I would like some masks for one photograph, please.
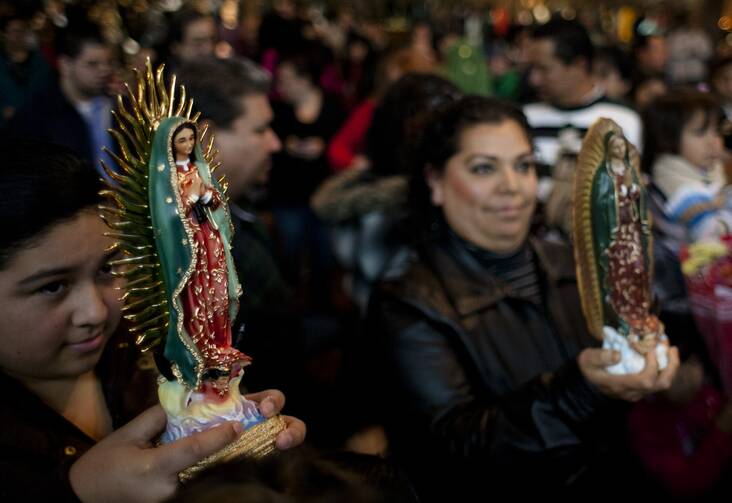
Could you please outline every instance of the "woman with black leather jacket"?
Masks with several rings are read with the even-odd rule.
[[[508,103],[469,96],[444,107],[425,130],[410,188],[420,229],[431,236],[419,245],[419,258],[401,279],[382,284],[371,299],[369,322],[373,334],[381,343],[379,374],[388,385],[380,387],[388,401],[387,429],[393,454],[403,462],[424,500],[482,500],[505,492],[577,495],[601,495],[618,488],[630,489],[630,479],[620,475],[631,467],[622,456],[623,401],[633,401],[669,386],[679,363],[676,349],[671,348],[668,369],[659,372],[655,356],[649,355],[643,373],[614,377],[604,369],[617,361],[619,355],[594,347],[599,344],[589,336],[580,307],[573,257],[570,248],[528,236],[535,207],[537,182],[529,128],[521,111]],[[596,475],[605,470],[606,481],[598,487]]]

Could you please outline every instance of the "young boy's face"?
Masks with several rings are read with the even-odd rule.
[[[696,167],[705,170],[712,169],[721,159],[723,152],[723,141],[716,120],[709,120],[702,111],[697,111],[692,116],[690,121],[683,126],[680,142],[680,155]]]

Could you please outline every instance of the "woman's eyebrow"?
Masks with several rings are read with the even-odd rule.
[[[493,161],[498,161],[502,159],[500,157],[487,154],[477,153],[479,154],[472,154],[466,158],[466,162],[470,162],[479,159],[485,159]],[[532,151],[527,151],[516,156],[513,160],[519,160],[524,158],[529,157],[533,158],[534,154]]]
[[[18,284],[20,286],[25,286],[50,277],[62,276],[71,273],[75,270],[75,267],[70,265],[62,265],[62,266],[45,269],[40,270],[21,280]],[[121,255],[121,251],[115,248],[106,252],[99,263],[103,264]]]
[[[25,286],[29,284],[34,283],[45,278],[59,276],[67,274],[73,270],[73,268],[69,266],[62,266],[54,268],[37,271],[37,272],[21,280],[18,284],[20,286]]]
[[[487,154],[471,154],[471,155],[467,157],[466,162],[470,162],[477,159],[486,159],[490,160],[495,161],[499,160],[499,157]]]

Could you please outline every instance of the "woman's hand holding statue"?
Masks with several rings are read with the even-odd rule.
[[[655,351],[650,351],[645,355],[646,361],[644,370],[636,374],[614,375],[607,372],[606,368],[616,364],[621,360],[618,352],[611,350],[596,348],[589,348],[582,351],[578,357],[578,362],[581,372],[587,380],[599,389],[601,393],[610,397],[635,402],[650,394],[669,388],[679,366],[679,356],[677,347],[670,347],[668,351],[668,365],[664,370],[659,371]]]

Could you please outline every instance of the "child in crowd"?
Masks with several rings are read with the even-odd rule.
[[[720,106],[710,94],[692,90],[681,90],[665,94],[653,101],[644,114],[645,145],[643,163],[655,187],[663,198],[663,213],[670,223],[679,226],[683,232],[685,241],[690,242],[712,237],[724,229],[721,224],[732,225],[732,207],[724,189],[727,184],[721,161],[724,153],[720,127],[722,115]]]

